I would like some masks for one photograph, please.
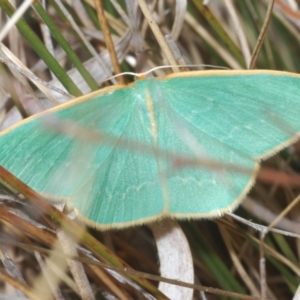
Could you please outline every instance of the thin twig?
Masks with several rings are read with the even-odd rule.
[[[108,23],[105,15],[104,10],[103,1],[101,0],[94,0],[96,10],[98,17],[99,22],[101,26],[104,37],[105,42],[111,59],[112,64],[115,74],[117,74],[121,73],[121,70],[117,55],[115,49],[111,36]],[[117,79],[119,84],[125,84],[125,81],[123,76],[119,76]]]
[[[257,41],[256,45],[253,51],[251,60],[250,64],[249,69],[254,69],[259,53],[261,48],[267,31],[271,18],[274,4],[275,0],[270,0],[267,11],[265,20]]]

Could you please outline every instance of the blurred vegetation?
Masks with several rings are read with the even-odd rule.
[[[113,75],[122,72],[142,72],[158,66],[174,65],[170,68],[153,70],[153,75],[162,77],[166,74],[184,69],[175,69],[174,64],[197,65],[189,69],[209,69],[213,66],[234,69],[257,69],[280,70],[300,73],[300,2],[277,0],[269,17],[267,13],[270,1],[207,1],[209,6],[204,6],[200,0],[179,1],[173,0],[147,1],[158,30],[153,32],[135,0],[114,1],[102,0],[109,31],[101,30],[106,27],[103,19],[93,0],[64,1],[60,0],[36,1],[20,14],[14,26],[8,26],[10,18],[28,1],[13,1],[1,0],[0,37],[2,41],[0,52],[0,102],[2,129],[26,117],[45,109],[107,85],[134,81],[133,75],[110,79]],[[80,292],[82,287],[76,286],[67,265],[66,257],[73,259],[62,245],[66,238],[58,223],[76,238],[77,251],[96,299],[149,299],[149,293],[158,299],[165,299],[156,289],[158,277],[153,277],[150,285],[146,275],[129,272],[121,272],[128,280],[121,279],[103,269],[95,260],[118,267],[124,267],[123,260],[134,269],[147,274],[159,275],[156,248],[151,232],[146,226],[102,232],[89,228],[85,231],[74,221],[69,221],[20,184],[15,179],[7,178],[8,183],[0,196],[1,201],[0,214],[1,227],[0,236],[0,256],[2,263],[0,270],[0,299],[5,294],[20,300],[24,295],[31,299],[81,299]],[[283,222],[274,226],[285,231],[280,233],[269,232],[264,238],[263,227],[252,228],[249,223],[243,224],[228,215],[215,220],[203,220],[180,222],[193,252],[196,283],[200,290],[202,285],[242,294],[239,299],[261,298],[261,288],[266,291],[267,299],[292,299],[298,289],[300,273],[299,206],[295,205],[283,218]],[[258,181],[252,190],[251,197],[234,213],[255,223],[268,226],[298,195],[299,189],[268,184]],[[299,143],[266,161],[264,165],[280,171],[299,171]],[[206,294],[207,299],[234,299],[226,294],[218,295],[211,291]],[[32,203],[44,208],[43,219],[36,211]],[[198,289],[194,293],[194,299],[204,299]],[[8,175],[1,171],[1,179]],[[63,95],[54,89],[64,90]],[[257,60],[252,56],[257,50]]]

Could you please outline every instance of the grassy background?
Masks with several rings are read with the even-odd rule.
[[[1,119],[3,128],[35,113],[68,100],[107,85],[133,81],[132,75],[106,81],[114,74],[126,71],[139,72],[158,66],[173,64],[196,64],[198,69],[210,69],[206,65],[236,69],[260,69],[281,70],[299,73],[300,17],[299,2],[276,1],[273,9],[268,17],[268,1],[210,1],[209,6],[203,6],[200,0],[180,1],[151,1],[152,16],[159,29],[153,32],[148,22],[134,1],[103,1],[105,17],[101,16],[101,9],[92,1],[58,1],[50,0],[45,7],[38,1],[34,2],[2,38],[3,45],[0,51],[0,71]],[[89,285],[96,299],[147,299],[148,292],[159,299],[163,299],[156,289],[158,277],[153,277],[153,287],[146,282],[147,275],[125,272],[124,276],[135,281],[136,285],[117,280],[97,264],[92,262],[93,257],[106,264],[122,267],[124,261],[136,270],[153,275],[159,275],[156,248],[151,232],[146,226],[103,233],[93,229],[80,229],[75,221],[70,221],[43,202],[39,196],[31,193],[14,179],[1,171],[1,179],[5,178],[15,192],[2,191],[0,213],[1,228],[0,257],[2,261],[0,272],[0,294],[5,295],[19,295],[16,289],[21,289],[28,298],[35,299],[82,299],[82,286],[76,284],[66,262],[67,255],[73,255],[74,242],[82,246],[77,250],[85,268],[80,272],[88,274]],[[262,298],[261,290],[265,291],[267,299],[292,299],[298,289],[300,272],[299,208],[296,204],[283,218],[284,222],[275,226],[284,232],[277,233],[271,232],[262,238],[263,227],[258,225],[255,230],[250,223],[243,224],[228,215],[216,220],[181,222],[193,253],[196,283],[198,287],[194,293],[194,299],[205,299],[200,293],[201,285],[239,293],[241,299]],[[266,226],[296,199],[299,189],[257,182],[250,196],[235,213],[245,219]],[[299,170],[299,145],[294,145],[268,160],[265,165],[281,171]],[[16,10],[9,1],[0,0],[1,14],[0,35]],[[207,299],[234,299],[224,293],[218,296],[213,290],[206,294]],[[168,47],[165,40],[158,40],[166,34],[172,34],[170,57],[166,57]],[[175,70],[170,68],[153,71],[156,76],[162,76]],[[65,232],[76,239],[67,249],[62,244],[69,244]],[[32,203],[43,208],[43,219],[33,207]],[[102,30],[106,26],[98,21],[99,15],[102,22],[106,19],[108,31]],[[54,91],[54,87],[65,91],[64,95]],[[17,196],[19,190],[27,199]],[[109,37],[114,44],[109,44]]]

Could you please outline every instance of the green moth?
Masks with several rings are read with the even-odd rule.
[[[170,75],[162,79],[141,79],[130,85],[105,88],[97,92],[74,100],[29,118],[2,132],[0,136],[0,164],[36,191],[52,199],[68,201],[79,213],[87,223],[102,228],[119,228],[156,220],[163,217],[190,218],[206,218],[219,216],[236,208],[252,186],[261,161],[294,142],[298,139],[300,128],[300,75],[291,73],[271,71],[198,71]],[[108,143],[104,141],[87,141],[46,127],[43,119],[50,116],[62,121],[73,122],[86,130],[98,131],[114,138]],[[209,159],[224,164],[233,164],[249,169],[249,173],[242,173],[225,168],[221,172],[190,164],[174,167],[174,158],[177,154],[182,157]],[[174,153],[171,158],[165,153]],[[165,155],[159,155],[159,148]]]

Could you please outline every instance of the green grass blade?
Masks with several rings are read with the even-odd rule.
[[[212,27],[224,43],[242,66],[245,66],[245,62],[242,54],[240,50],[232,40],[218,21],[208,8],[201,2],[203,1],[193,0],[193,4],[195,5],[206,20]]]
[[[55,38],[56,40],[64,50],[66,53],[68,57],[77,69],[92,90],[94,91],[98,89],[98,85],[97,83],[91,75],[86,69],[76,54],[69,45],[65,38],[64,37],[51,19],[40,3],[34,1],[33,5],[34,7],[38,13],[50,30],[52,34]]]
[[[59,64],[56,60],[47,49],[41,41],[37,36],[26,23],[21,17],[16,24],[16,26],[28,42],[39,56],[45,63],[62,84],[66,89],[69,93],[75,96],[79,96],[83,94],[81,92],[66,72]],[[14,14],[15,10],[11,4],[6,0],[0,0],[0,6],[9,17],[10,17]]]
[[[205,238],[203,238],[198,229],[195,225],[195,223],[185,223],[184,226],[186,234],[194,250],[196,255],[207,267],[215,279],[222,288],[226,290],[232,291],[243,294],[247,294],[244,289],[234,277],[230,271],[220,258],[207,242]]]

